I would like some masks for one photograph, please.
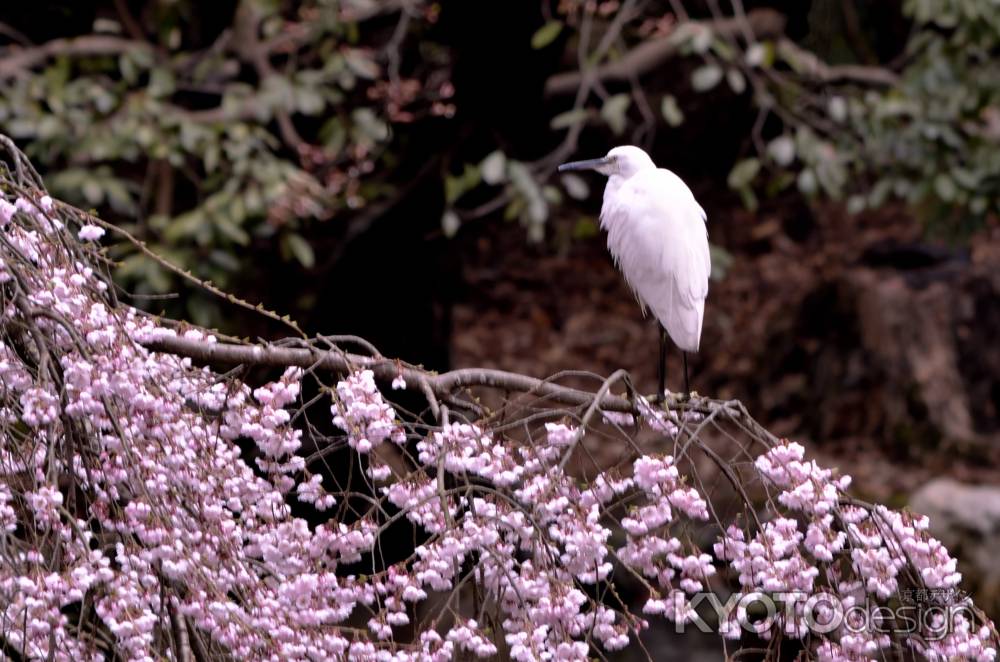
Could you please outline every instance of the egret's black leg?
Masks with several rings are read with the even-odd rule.
[[[688,367],[687,352],[682,351],[684,371],[684,383],[685,397],[690,399],[690,393],[691,393],[689,385]]]
[[[662,401],[665,397],[666,365],[667,337],[666,331],[661,325],[660,330],[659,363],[658,367],[659,375],[659,380],[658,384],[657,401]]]

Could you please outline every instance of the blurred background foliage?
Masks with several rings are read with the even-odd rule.
[[[244,293],[259,291],[271,265],[284,263],[300,272],[321,274],[420,181],[435,180],[445,204],[426,211],[447,238],[476,218],[519,220],[528,241],[593,237],[597,219],[581,214],[564,230],[548,228],[550,218],[565,202],[596,197],[585,178],[554,175],[554,165],[586,146],[599,153],[618,141],[654,147],[664,134],[704,136],[725,113],[697,119],[705,104],[731,104],[732,124],[708,144],[713,171],[723,167],[727,183],[748,209],[787,190],[844,200],[852,214],[899,197],[915,208],[928,230],[959,241],[997,210],[1000,178],[1000,88],[1000,15],[994,3],[966,0],[764,2],[709,0],[568,0],[516,3],[507,9],[413,0],[229,0],[207,4],[188,0],[47,1],[3,9],[0,54],[0,130],[14,137],[42,169],[53,195],[102,213],[195,276]],[[208,325],[225,324],[220,307],[141,254],[121,247],[115,254],[121,286],[141,296],[183,292],[183,298],[154,304]],[[466,109],[456,105],[456,75],[466,83]],[[716,245],[716,276],[722,275],[729,256]],[[519,140],[519,119],[533,126]],[[298,308],[316,305],[316,297],[304,296]]]
[[[317,224],[384,199],[398,185],[393,177],[407,138],[390,127],[453,114],[448,51],[425,36],[440,8],[419,3],[309,1],[295,4],[265,1],[203,3],[192,1],[130,3],[120,0],[112,3],[50,3],[51,22],[26,21],[11,21],[4,33],[10,42],[1,61],[0,128],[26,146],[54,195],[78,205],[97,209],[177,265],[224,287],[242,285],[234,280],[253,273],[262,253],[276,253],[308,270],[318,262],[313,240]],[[122,251],[117,273],[123,286],[139,294],[166,294],[183,286],[157,263],[134,251]],[[205,324],[220,324],[219,311],[210,301],[195,295],[182,312]]]

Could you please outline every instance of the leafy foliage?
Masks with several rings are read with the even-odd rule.
[[[962,230],[964,226],[948,227],[960,221],[977,221],[1000,210],[1000,69],[996,58],[1000,48],[1000,11],[989,3],[965,2],[954,0],[909,0],[905,8],[918,27],[907,48],[908,63],[896,88],[866,97],[850,106],[850,118],[858,128],[863,152],[858,165],[876,183],[864,200],[868,206],[878,206],[891,193],[919,206],[929,219],[949,222],[944,231]]]
[[[143,15],[98,20],[93,34],[31,46],[8,46],[0,63],[0,128],[17,139],[49,174],[47,182],[53,192],[74,203],[102,209],[154,249],[201,278],[225,284],[269,252],[312,268],[316,255],[304,235],[313,224],[362,207],[390,193],[395,185],[382,172],[394,139],[391,126],[451,112],[446,53],[422,40],[421,59],[411,63],[405,52],[436,18],[436,7],[421,2],[409,3],[401,15],[397,6],[356,1],[310,0],[284,10],[282,3],[242,0],[222,31],[206,34],[194,1],[150,4]],[[179,289],[175,278],[141,253],[122,249],[118,280],[139,293],[162,293]],[[204,299],[188,309],[201,322],[215,321]]]
[[[997,75],[996,49],[1000,46],[1000,12],[982,3],[925,0],[905,3],[904,10],[916,28],[906,45],[898,75],[889,69],[817,66],[814,56],[784,42],[765,42],[746,51],[763,91],[757,98],[758,106],[779,116],[784,129],[758,151],[772,177],[768,183],[756,178],[753,158],[736,164],[729,183],[753,206],[751,185],[777,190],[794,181],[805,196],[822,195],[846,200],[849,212],[879,207],[892,197],[903,199],[919,212],[931,229],[954,237],[968,231],[996,212],[1000,180],[1000,79]],[[809,80],[817,75],[828,83],[819,88]],[[752,58],[753,48],[761,48],[770,55]]]
[[[647,145],[657,131],[685,130],[702,95],[718,98],[748,96],[756,116],[742,156],[733,164],[727,183],[751,210],[757,206],[761,195],[770,196],[793,187],[806,197],[822,196],[846,201],[850,212],[879,207],[894,196],[908,202],[934,230],[957,236],[998,212],[1000,172],[1000,78],[996,52],[1000,51],[1000,10],[988,3],[947,0],[911,0],[904,3],[902,20],[912,20],[914,29],[905,44],[881,62],[873,55],[876,45],[889,52],[893,47],[853,24],[864,18],[865,3],[816,0],[809,11],[810,32],[797,44],[784,36],[785,17],[766,10],[681,17],[673,11],[695,3],[560,2],[558,14],[535,35],[536,46],[547,45],[561,34],[565,60],[574,60],[580,73],[572,90],[560,84],[551,87],[558,94],[577,94],[573,108],[555,113],[550,126],[567,136],[555,153],[564,156],[574,151],[583,127],[603,128],[609,144],[630,140]],[[640,76],[655,51],[660,62],[672,57],[689,60],[669,66],[688,75]],[[509,207],[527,208],[532,195],[523,183],[510,191]],[[531,171],[541,187],[551,178],[549,159]],[[610,48],[608,34],[628,47]],[[657,97],[660,113],[649,111]]]
[[[95,207],[198,277],[237,287],[259,263],[286,260],[307,269],[322,266],[316,236],[337,240],[352,233],[350,218],[396,196],[411,176],[399,172],[407,147],[405,136],[430,120],[454,115],[451,52],[432,31],[443,8],[428,0],[405,3],[358,0],[308,0],[302,4],[241,0],[233,14],[184,1],[145,4],[137,17],[106,10],[89,34],[32,45],[11,43],[0,50],[0,127],[21,142],[46,173],[50,189],[74,203]],[[935,230],[955,235],[996,214],[1000,182],[1000,88],[996,54],[1000,45],[1000,11],[988,3],[947,0],[908,0],[898,21],[912,21],[912,32],[898,43],[863,26],[869,3],[815,0],[808,11],[808,33],[794,42],[785,35],[788,16],[771,10],[725,13],[693,2],[542,1],[539,23],[515,47],[550,56],[544,113],[554,139],[550,153],[530,161],[486,126],[491,140],[478,153],[449,147],[442,184],[446,208],[432,211],[449,237],[470,221],[494,214],[521,224],[529,241],[543,240],[549,218],[569,201],[594,195],[580,178],[556,178],[554,166],[589,145],[631,142],[645,146],[697,130],[705,104],[729,104],[753,121],[740,146],[727,150],[728,184],[749,209],[784,190],[843,200],[853,213],[899,197],[914,206]],[[141,295],[179,290],[179,280],[143,255],[122,246],[118,280]],[[205,324],[217,321],[211,303],[195,296],[186,312]],[[205,17],[219,11],[218,26]]]

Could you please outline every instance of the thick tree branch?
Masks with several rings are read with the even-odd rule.
[[[132,52],[153,50],[153,46],[147,42],[108,35],[90,35],[82,37],[52,40],[35,47],[9,47],[0,53],[0,80],[29,75],[33,69],[44,64],[48,59],[61,56],[76,57],[90,57],[116,55]],[[303,142],[296,132],[286,111],[280,110],[269,110],[262,94],[249,95],[235,108],[216,107],[197,110],[191,110],[165,102],[160,103],[166,112],[175,114],[187,122],[218,123],[258,118],[264,113],[273,112],[277,118],[282,137],[295,148]],[[241,47],[240,54],[248,56],[262,78],[274,73],[266,59],[273,48],[287,48],[292,42],[288,40],[265,44],[256,39]],[[202,54],[195,54],[189,61],[197,62]],[[219,44],[214,44],[210,50],[219,50]],[[220,45],[225,46],[230,40],[225,38]],[[301,40],[301,33],[296,33],[295,37]]]
[[[586,76],[593,76],[601,82],[627,82],[633,77],[639,77],[651,71],[675,55],[681,45],[675,36],[671,35],[642,43],[619,59],[601,66],[592,72],[576,71],[557,74],[548,79],[545,86],[545,95],[557,96],[575,93]],[[709,30],[716,35],[739,37],[748,24],[753,33],[759,38],[773,38],[782,35],[785,25],[785,17],[774,9],[758,9],[747,13],[745,22],[738,17],[687,23],[690,28]]]
[[[425,385],[436,397],[444,398],[463,388],[477,386],[491,387],[533,395],[563,405],[588,405],[594,402],[595,395],[590,392],[564,386],[529,376],[498,370],[478,368],[461,369],[439,374],[403,364],[391,359],[309,348],[213,343],[175,336],[165,336],[143,343],[148,349],[187,357],[201,362],[231,365],[254,365],[258,366],[316,368],[337,372],[344,372],[357,369],[371,369],[379,380],[390,381],[400,375],[406,380],[409,388],[422,389]],[[626,398],[605,393],[600,399],[599,406],[606,411],[633,412],[635,408]]]
[[[248,0],[239,3],[234,21],[234,29],[233,50],[240,58],[254,67],[262,83],[268,78],[278,75],[270,61],[269,54],[259,36],[260,26],[263,16],[254,4]],[[288,111],[279,107],[275,109],[275,116],[281,136],[286,145],[296,150],[301,155],[309,147],[299,134]]]
[[[351,2],[344,3],[340,11],[340,17],[342,21],[360,23],[379,16],[400,11],[405,11],[414,4],[413,0],[382,0],[378,2],[355,3]]]
[[[103,35],[91,35],[77,38],[51,40],[40,46],[28,48],[9,48],[0,60],[0,79],[27,74],[29,69],[43,62],[50,57],[63,56],[89,56],[118,55],[129,51],[150,50],[149,44],[130,39]]]
[[[898,75],[888,68],[862,65],[828,65],[813,54],[783,36],[785,20],[783,15],[771,9],[758,9],[748,12],[745,17],[731,17],[685,23],[692,30],[708,30],[719,37],[735,39],[743,37],[747,29],[758,39],[775,39],[779,54],[803,77],[822,84],[850,82],[878,86],[891,86],[899,81]],[[627,82],[652,71],[677,54],[681,44],[673,34],[665,37],[643,42],[617,60],[603,65],[592,71],[577,71],[561,73],[549,78],[545,86],[546,96],[557,96],[575,93],[589,75],[601,82]]]
[[[828,65],[811,52],[802,48],[789,39],[782,38],[778,41],[776,47],[779,55],[791,65],[799,75],[822,84],[845,82],[854,82],[868,85],[887,86],[895,85],[899,80],[898,75],[889,69],[875,66],[855,65]]]

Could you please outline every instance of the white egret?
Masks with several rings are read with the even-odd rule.
[[[636,146],[620,146],[612,149],[605,157],[567,163],[559,166],[559,171],[578,170],[594,170],[608,177],[600,218],[602,228],[608,232],[608,248],[643,310],[650,309],[661,325],[658,397],[663,398],[665,391],[666,334],[683,351],[685,392],[689,394],[687,352],[698,352],[711,267],[705,213],[686,184],[671,171],[656,166],[646,152]]]

